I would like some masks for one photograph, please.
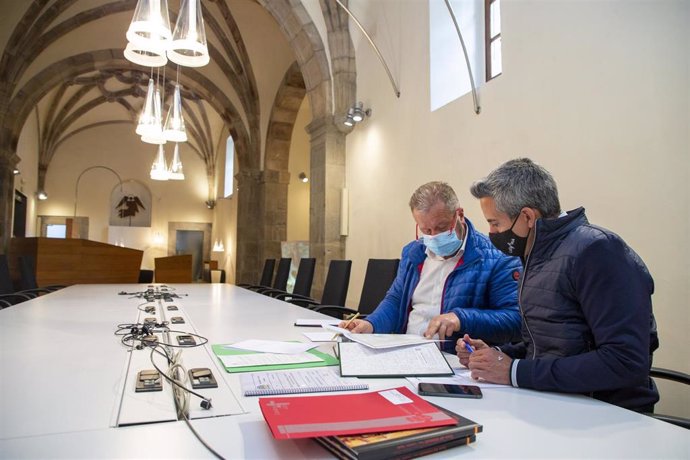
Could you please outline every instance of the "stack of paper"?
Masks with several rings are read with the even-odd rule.
[[[262,340],[249,340],[227,345],[218,344],[211,346],[214,352],[228,372],[232,373],[315,367],[335,365],[339,363],[338,359],[314,349],[316,345],[312,343],[266,341]]]

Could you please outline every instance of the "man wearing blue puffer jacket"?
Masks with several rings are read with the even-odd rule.
[[[444,182],[430,182],[418,188],[410,198],[410,207],[417,226],[419,238],[405,246],[396,278],[382,302],[365,320],[354,320],[346,325],[354,333],[410,333],[450,340],[444,343],[444,350],[453,352],[455,340],[465,334],[480,337],[490,343],[503,343],[519,337],[520,319],[517,303],[517,283],[521,268],[519,259],[506,256],[492,246],[487,237],[477,232],[466,218],[453,189]]]
[[[538,390],[580,393],[632,410],[650,413],[658,399],[658,392],[649,374],[653,352],[659,346],[651,299],[655,284],[642,259],[617,234],[588,222],[584,207],[562,213],[555,180],[547,170],[526,158],[508,161],[472,186],[471,193],[478,199],[490,227],[489,236],[493,244],[508,254],[521,257],[525,265],[519,290],[522,319],[522,341],[493,348],[469,334],[458,342],[456,350],[462,364],[469,366],[473,378]]]

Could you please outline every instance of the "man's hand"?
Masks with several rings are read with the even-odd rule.
[[[493,348],[482,348],[470,354],[468,367],[471,371],[472,378],[476,380],[481,380],[492,383],[511,385],[510,372],[512,359],[503,353]]]
[[[487,344],[481,340],[477,339],[472,339],[467,333],[462,338],[457,341],[456,346],[456,352],[461,364],[467,368],[469,363],[471,352],[467,348],[466,344],[470,346],[473,351],[489,348]]]
[[[338,326],[342,328],[346,328],[354,333],[373,333],[373,325],[369,322],[365,320],[356,319],[349,322],[347,321],[342,321]]]
[[[450,336],[455,332],[460,331],[460,321],[455,313],[446,313],[434,317],[430,322],[423,336],[427,338],[433,338],[438,332],[439,339],[444,339]]]

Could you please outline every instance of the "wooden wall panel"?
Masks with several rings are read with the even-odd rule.
[[[76,284],[96,284],[137,283],[143,255],[143,251],[82,239],[36,238],[12,238],[9,253],[11,271],[13,279],[19,280],[18,259],[19,255],[29,255],[34,257],[36,278],[39,286],[55,284],[69,285]]]

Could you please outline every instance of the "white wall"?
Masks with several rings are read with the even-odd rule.
[[[105,126],[91,129],[69,139],[59,148],[51,162],[46,179],[46,189],[49,199],[38,204],[38,215],[54,215],[71,216],[74,212],[75,186],[80,173],[90,166],[101,165],[114,169],[124,181],[135,179],[147,185],[152,192],[152,204],[151,241],[144,253],[143,268],[153,268],[153,258],[167,256],[168,222],[212,222],[213,214],[204,204],[207,199],[207,182],[204,162],[184,144],[180,144],[180,154],[184,167],[185,181],[153,181],[148,177],[157,146],[141,142],[136,134],[134,125],[119,124]],[[89,240],[108,242],[110,194],[113,188],[118,185],[117,178],[111,172],[101,169],[94,169],[84,174],[80,182],[77,204],[77,215],[89,217]],[[168,161],[172,154],[172,143],[166,150]],[[153,236],[159,232],[163,241],[154,241]]]
[[[401,246],[414,237],[414,224],[406,204],[415,187],[429,180],[444,180],[454,186],[469,217],[481,231],[488,231],[479,207],[468,191],[470,184],[506,160],[527,155],[550,170],[558,182],[563,209],[585,206],[590,221],[618,232],[644,259],[656,281],[654,305],[662,348],[655,354],[655,365],[690,372],[690,351],[687,346],[690,263],[690,207],[689,76],[688,72],[690,5],[687,1],[504,1],[502,6],[503,50],[503,75],[483,86],[480,96],[482,114],[474,115],[470,94],[430,114],[429,109],[428,2],[415,0],[377,3],[363,22],[374,30],[373,37],[392,37],[400,50],[391,52],[395,77],[401,87],[401,98],[395,99],[384,70],[358,30],[351,24],[356,48],[358,98],[373,108],[373,116],[347,137],[347,185],[350,192],[350,234],[347,240],[347,256],[354,261],[348,304],[356,306],[368,257],[399,257]],[[365,10],[365,0],[351,0],[352,9]],[[674,405],[688,407],[677,398]]]

